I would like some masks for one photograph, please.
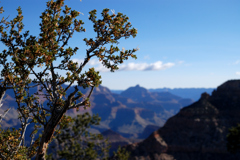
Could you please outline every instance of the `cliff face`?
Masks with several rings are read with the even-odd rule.
[[[212,96],[208,95],[207,93],[203,93],[199,101],[196,102],[191,105],[180,110],[178,114],[169,119],[163,127],[153,133],[146,139],[143,142],[127,146],[127,150],[131,151],[131,159],[166,159],[189,160],[207,160],[224,159],[222,160],[231,159],[240,159],[240,154],[233,155],[227,152],[226,145],[226,136],[230,127],[235,126],[240,122],[240,80],[230,80],[218,87],[217,90],[213,91]]]

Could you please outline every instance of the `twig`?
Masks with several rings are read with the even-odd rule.
[[[1,113],[0,116],[0,124],[3,118],[4,118],[11,108],[10,108],[6,110],[3,115]]]

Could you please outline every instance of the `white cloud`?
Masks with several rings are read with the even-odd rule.
[[[133,70],[143,71],[154,70],[162,70],[173,67],[176,64],[172,63],[165,63],[164,65],[162,61],[156,61],[158,62],[148,64],[146,63],[129,63],[125,65],[121,65],[119,68],[119,70],[126,70],[124,71]]]
[[[75,63],[76,61],[79,65],[85,61],[82,59],[73,59],[71,60]]]
[[[110,72],[110,69],[109,69],[105,67],[101,64],[102,65],[97,66],[95,69],[96,71],[103,72]]]
[[[92,59],[86,64],[94,66],[95,65],[99,65],[102,63],[98,60],[96,59]],[[73,62],[77,62],[79,65],[84,62],[84,59],[72,59]]]
[[[176,63],[181,64],[185,63],[183,62],[185,61],[179,61]]]
[[[101,65],[102,64],[99,60],[95,59],[91,59],[88,64],[91,65]]]
[[[149,63],[133,63],[123,64],[119,66],[119,70],[117,71],[143,71],[160,70],[164,70],[172,67],[176,64],[172,63],[164,63],[161,61],[156,61],[158,62],[147,64]],[[103,66],[101,62],[96,59],[91,59],[87,65],[96,66],[95,68],[97,71],[104,72],[109,72],[110,70]],[[75,62],[79,62],[77,63],[80,64],[83,62],[83,59],[74,59],[71,61]]]
[[[234,65],[238,65],[240,62],[240,60],[236,60],[233,64]]]
[[[144,55],[144,59],[150,59],[149,55],[146,55],[145,57]]]
[[[240,74],[239,70],[237,73],[236,71],[236,75],[240,75]]]

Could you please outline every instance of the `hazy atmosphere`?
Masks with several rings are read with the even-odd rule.
[[[118,47],[127,49],[140,48],[136,53],[138,60],[131,59],[120,65],[120,69],[114,73],[110,72],[105,68],[94,58],[87,67],[94,67],[101,72],[103,85],[111,89],[124,89],[137,84],[146,88],[155,88],[168,87],[172,88],[193,87],[210,87],[214,88],[226,81],[230,79],[239,79],[240,73],[240,1],[236,0],[162,0],[123,0],[119,1],[115,0],[68,0],[64,2],[70,7],[82,13],[80,17],[85,24],[86,32],[75,34],[68,45],[72,47],[76,46],[80,48],[77,55],[73,56],[73,61],[81,62],[84,58],[87,48],[83,40],[85,38],[95,38],[96,36],[93,30],[92,24],[88,19],[88,12],[96,8],[99,18],[101,11],[105,8],[109,8],[114,13],[120,12],[128,16],[133,27],[139,29],[136,38],[122,39]],[[47,0],[3,0],[0,4],[5,10],[3,17],[10,16],[10,19],[17,15],[16,7],[21,6],[23,11],[25,30],[30,30],[30,34],[38,35],[40,30],[39,27],[41,13],[45,10]],[[65,72],[58,72],[65,76]],[[2,44],[0,46],[4,48]]]

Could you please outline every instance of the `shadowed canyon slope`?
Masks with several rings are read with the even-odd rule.
[[[181,109],[179,113],[169,119],[165,124],[165,125],[158,130],[152,133],[148,138],[141,142],[126,146],[128,151],[131,151],[131,159],[138,160],[165,160],[169,159],[186,160],[216,160],[229,160],[227,159],[235,160],[240,159],[240,154],[236,154],[234,155],[229,153],[226,148],[226,136],[230,127],[235,126],[240,122],[240,80],[231,80],[226,82],[213,91],[211,97],[208,93],[203,93],[200,100],[187,107]]]

